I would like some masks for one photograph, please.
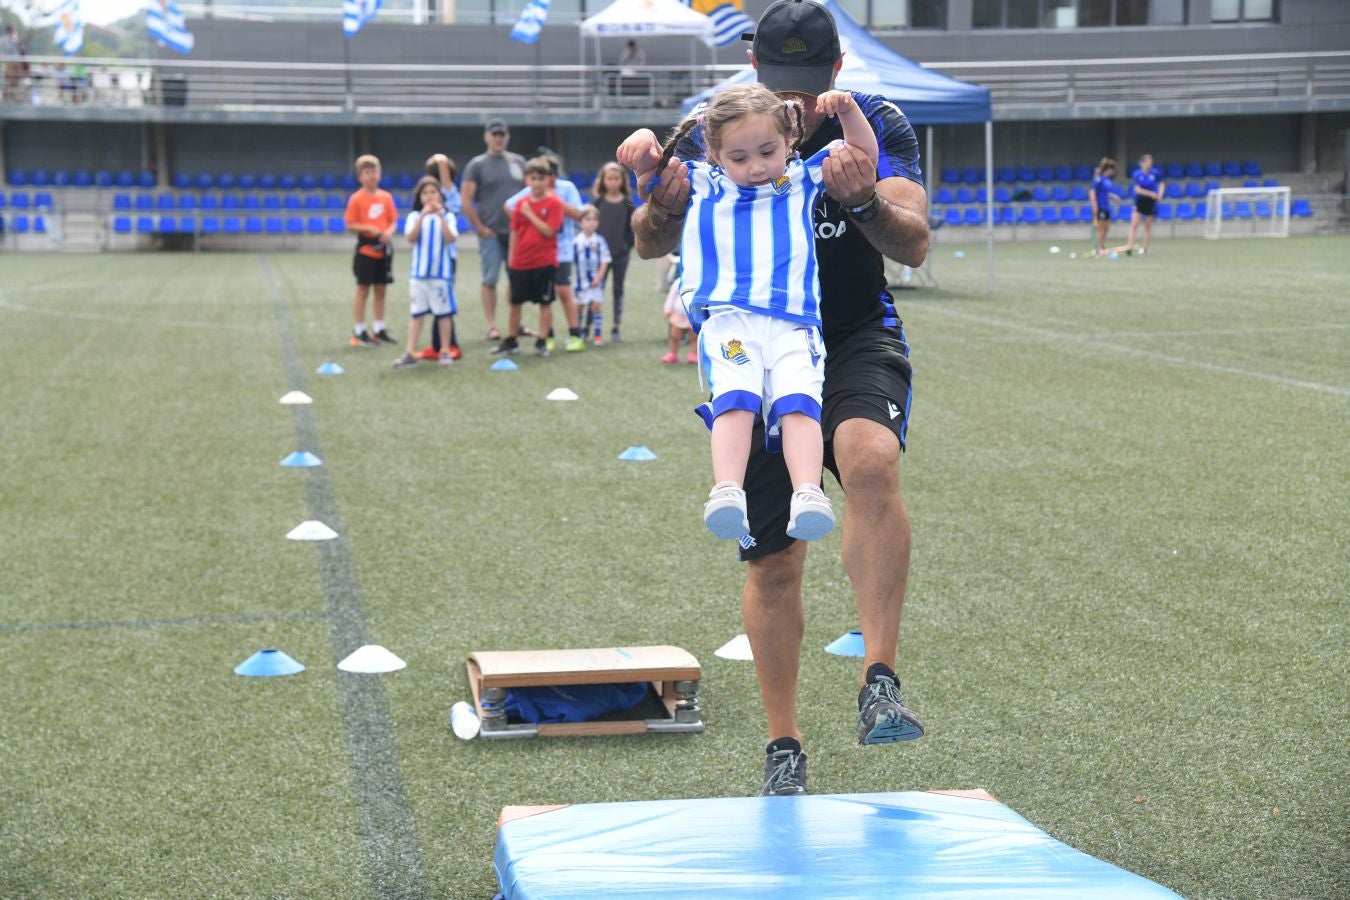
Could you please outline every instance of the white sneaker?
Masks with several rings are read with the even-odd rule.
[[[724,482],[714,486],[705,505],[704,520],[709,530],[719,539],[739,539],[749,533],[746,496],[744,490],[734,483]]]
[[[835,526],[835,519],[830,501],[817,486],[806,486],[792,495],[790,506],[790,517],[786,532],[787,536],[798,540],[809,541],[819,540],[831,532]]]

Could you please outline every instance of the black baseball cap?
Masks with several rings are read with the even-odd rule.
[[[743,34],[742,39],[752,41],[757,68],[758,81],[775,92],[790,91],[816,96],[828,90],[835,65],[842,55],[836,25],[830,11],[812,0],[779,0],[767,8],[759,20],[755,32]]]
[[[488,121],[485,127],[485,132],[490,133],[510,133],[507,124],[503,119],[497,118]]]

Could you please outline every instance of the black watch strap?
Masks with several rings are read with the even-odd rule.
[[[845,210],[853,220],[860,223],[869,221],[873,219],[877,216],[878,195],[874,192],[868,200],[859,206],[853,207],[845,207]]]

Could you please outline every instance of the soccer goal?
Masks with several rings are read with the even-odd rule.
[[[1289,233],[1291,190],[1288,186],[1255,188],[1219,188],[1209,190],[1206,203],[1205,238],[1210,239],[1237,237],[1287,237]]]

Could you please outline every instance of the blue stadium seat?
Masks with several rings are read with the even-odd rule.
[[[221,172],[216,177],[216,183],[217,187],[223,190],[232,190],[236,185],[236,176],[231,172]]]
[[[310,173],[304,173],[299,176],[298,183],[299,189],[306,191],[315,191],[319,186],[319,177]]]
[[[957,189],[956,194],[956,203],[966,204],[974,202],[974,193],[972,189],[968,187],[962,187]]]
[[[340,187],[349,191],[355,191],[360,185],[353,173],[348,172],[342,175],[339,182]]]
[[[1079,217],[1082,222],[1093,222],[1093,214],[1091,206],[1088,204],[1082,204],[1079,208]]]
[[[1242,173],[1247,176],[1254,177],[1260,177],[1264,174],[1258,161],[1254,160],[1246,160],[1242,162]]]
[[[1033,206],[1025,206],[1020,211],[1018,221],[1022,224],[1032,225],[1040,223],[1040,212],[1038,208]]]
[[[154,220],[153,216],[144,215],[136,217],[135,228],[136,232],[140,234],[149,234],[154,232]]]
[[[183,193],[178,196],[177,207],[181,210],[191,210],[197,208],[198,203],[197,195],[189,193]]]
[[[331,193],[326,196],[325,203],[325,209],[332,210],[346,210],[346,199],[339,194]]]
[[[1132,215],[1134,211],[1134,205],[1131,203],[1120,203],[1113,213],[1113,218],[1124,221],[1128,220]]]
[[[298,235],[303,234],[305,229],[305,222],[304,218],[297,216],[288,216],[285,221],[285,229],[287,234]]]
[[[138,193],[134,199],[134,206],[136,210],[141,211],[151,210],[155,208],[155,199],[153,194],[145,193]]]
[[[1260,181],[1253,179],[1247,179],[1243,181],[1242,187],[1247,188],[1256,188],[1261,187]]]
[[[17,234],[21,234],[28,233],[30,229],[30,223],[28,215],[17,214],[10,217],[9,224],[10,229]]]
[[[953,167],[944,167],[942,170],[942,175],[941,179],[944,184],[959,184],[961,180],[960,169]]]
[[[220,204],[220,208],[224,210],[232,210],[240,208],[240,200],[236,194],[221,194]]]
[[[1035,180],[1036,174],[1036,169],[1029,166],[1023,166],[1018,169],[1018,181],[1023,182],[1031,182]]]
[[[132,224],[130,216],[116,216],[113,220],[113,232],[119,234],[130,234],[132,231]]]
[[[282,208],[281,196],[274,194],[265,194],[262,198],[262,208],[269,210],[278,210]]]
[[[1232,160],[1228,160],[1222,162],[1222,173],[1224,177],[1235,178],[1242,176],[1242,166],[1238,161]]]
[[[176,204],[174,195],[169,193],[165,193],[157,196],[156,204],[156,208],[160,210],[171,210],[175,208]]]
[[[402,191],[410,191],[416,183],[417,177],[409,173],[399,173],[395,178],[395,188]]]
[[[1016,169],[1012,167],[1001,167],[996,170],[995,178],[996,183],[1002,183],[1006,184],[1015,182],[1017,177]]]
[[[985,175],[982,169],[972,167],[962,168],[962,182],[968,184],[977,184],[985,181]]]
[[[1010,225],[1015,223],[1015,213],[1013,207],[996,207],[995,212],[994,221],[995,225]]]
[[[230,215],[222,217],[221,228],[222,232],[226,234],[239,234],[241,230],[241,223],[238,216]]]
[[[287,193],[282,200],[282,208],[289,210],[298,210],[303,208],[303,200],[300,195],[293,193]]]
[[[1268,188],[1273,187],[1279,187],[1280,185],[1279,179],[1275,178],[1265,178],[1261,186]]]
[[[0,191],[0,209],[2,209],[7,205],[6,194],[2,191]]]
[[[1185,163],[1185,174],[1187,178],[1195,179],[1202,178],[1205,176],[1204,165],[1199,162],[1193,161]]]
[[[51,173],[43,169],[34,169],[29,175],[29,185],[36,187],[46,187],[52,185]]]
[[[595,173],[590,171],[580,171],[568,173],[566,177],[583,193],[590,189],[594,183]]]
[[[1055,174],[1054,168],[1048,165],[1044,165],[1037,168],[1036,176],[1038,181],[1045,182],[1049,182],[1054,180]]]
[[[1253,213],[1251,203],[1246,201],[1238,201],[1233,206],[1233,213],[1237,219],[1248,220],[1253,217]]]
[[[378,185],[382,189],[389,191],[394,190],[394,178],[392,174],[387,172],[382,172]]]
[[[997,187],[995,190],[994,198],[997,203],[1006,203],[1011,202],[1012,196],[1011,190],[1006,187]]]
[[[1044,203],[1050,201],[1050,194],[1048,188],[1041,185],[1037,185],[1032,188],[1032,198],[1035,202]]]
[[[286,173],[279,176],[277,180],[277,187],[282,190],[291,191],[297,189],[299,185],[299,181],[294,174]]]
[[[1187,202],[1179,202],[1176,206],[1174,214],[1177,221],[1192,221],[1195,217],[1195,213],[1191,203]]]
[[[1203,199],[1207,194],[1203,182],[1193,181],[1186,184],[1184,195],[1192,199]]]
[[[270,235],[278,235],[284,233],[285,227],[282,216],[267,216],[265,222],[266,233]]]
[[[1070,187],[1070,195],[1072,200],[1080,203],[1089,199],[1089,191],[1087,185],[1075,184]]]
[[[987,203],[988,193],[986,186],[980,186],[975,191],[975,201],[981,204]]]
[[[1060,220],[1059,208],[1052,206],[1046,206],[1041,211],[1041,219],[1044,224],[1059,224]]]
[[[36,192],[33,197],[33,207],[37,209],[45,209],[50,210],[54,209],[54,202],[53,195],[48,192]]]
[[[1080,164],[1075,166],[1074,171],[1074,181],[1090,182],[1093,174],[1093,166],[1086,164]]]
[[[329,216],[327,219],[327,231],[331,234],[340,234],[346,231],[345,222],[343,216]]]
[[[188,172],[178,172],[173,175],[171,183],[174,188],[181,190],[187,190],[193,188],[193,178]]]
[[[1070,204],[1059,206],[1059,218],[1061,223],[1068,224],[1075,224],[1080,221],[1078,208]]]
[[[199,190],[203,191],[212,189],[215,185],[215,178],[210,172],[199,172],[194,179],[194,186]]]
[[[1223,176],[1223,166],[1221,162],[1216,160],[1205,161],[1203,168],[1204,175],[1210,178],[1217,178]]]
[[[73,180],[71,174],[63,170],[57,170],[51,174],[50,186],[63,188],[73,186]]]
[[[938,188],[935,199],[935,203],[944,205],[954,203],[955,201],[955,195],[951,188],[943,186]]]
[[[1205,186],[1206,194],[1211,191],[1219,189],[1224,185],[1219,181],[1211,180],[1205,182]]]
[[[137,177],[137,186],[142,188],[151,189],[155,188],[157,183],[154,173],[147,171],[141,171]]]
[[[239,173],[236,178],[236,185],[241,190],[249,191],[254,190],[257,186],[257,181],[255,177],[252,173]]]
[[[241,199],[241,205],[243,209],[257,210],[261,208],[262,204],[261,198],[255,193],[245,193]]]
[[[244,232],[250,234],[263,234],[263,229],[262,218],[258,216],[247,216],[244,220]]]
[[[1310,202],[1307,198],[1297,198],[1292,201],[1290,208],[1290,213],[1291,217],[1306,218],[1310,218],[1314,215]]]
[[[132,209],[132,202],[131,195],[120,193],[113,196],[112,205],[112,209],[120,211],[124,210],[128,211]]]
[[[75,170],[71,175],[71,183],[74,187],[81,188],[87,188],[94,186],[94,174],[87,170]]]
[[[324,199],[322,195],[316,194],[308,194],[304,196],[303,208],[309,210],[320,210],[324,208]]]
[[[18,209],[28,209],[32,205],[30,195],[25,192],[13,192],[10,196],[9,204],[11,208]]]
[[[218,195],[206,193],[201,195],[200,202],[201,209],[206,210],[217,210],[220,205]]]
[[[22,187],[30,185],[28,173],[24,170],[10,170],[8,174],[7,181],[11,187]]]
[[[1067,165],[1060,165],[1055,167],[1054,174],[1056,180],[1067,182],[1073,180],[1074,173],[1073,166]]]
[[[110,188],[114,186],[114,177],[112,172],[107,170],[99,170],[94,173],[94,181],[96,186],[100,188]]]
[[[326,191],[333,190],[339,187],[339,180],[338,176],[332,173],[324,173],[319,175],[319,188]]]
[[[277,179],[275,175],[271,173],[259,173],[256,182],[258,189],[268,191],[277,189]]]
[[[953,226],[959,226],[962,221],[962,215],[960,210],[955,208],[947,208],[944,213],[944,221],[946,225]]]
[[[217,234],[220,230],[220,224],[219,219],[215,216],[203,216],[200,221],[200,230],[203,235],[212,234]]]
[[[47,234],[46,221],[45,216],[34,216],[33,223],[33,232],[40,234]]]
[[[1180,163],[1174,162],[1167,164],[1164,168],[1164,174],[1166,178],[1175,180],[1183,177],[1185,173],[1184,166]]]
[[[114,183],[116,187],[125,188],[131,188],[136,186],[136,177],[131,171],[123,170],[116,173],[114,177]]]
[[[1067,203],[1071,198],[1069,187],[1063,184],[1057,184],[1051,189],[1050,196],[1053,201],[1059,203]]]
[[[1195,215],[1197,219],[1203,219],[1207,218],[1208,206],[1206,201],[1201,201],[1195,204]]]
[[[1159,221],[1171,221],[1174,217],[1174,211],[1171,204],[1163,202],[1158,204],[1156,208],[1156,216]]]
[[[178,230],[178,223],[173,216],[159,216],[159,226],[156,230],[164,234],[172,234]]]
[[[326,224],[324,217],[319,215],[312,215],[307,218],[307,231],[311,234],[324,234]]]
[[[985,209],[973,207],[965,210],[963,216],[963,224],[973,226],[985,224]]]
[[[1271,217],[1272,213],[1271,203],[1265,201],[1257,201],[1254,205],[1254,215],[1259,218],[1267,219]]]

